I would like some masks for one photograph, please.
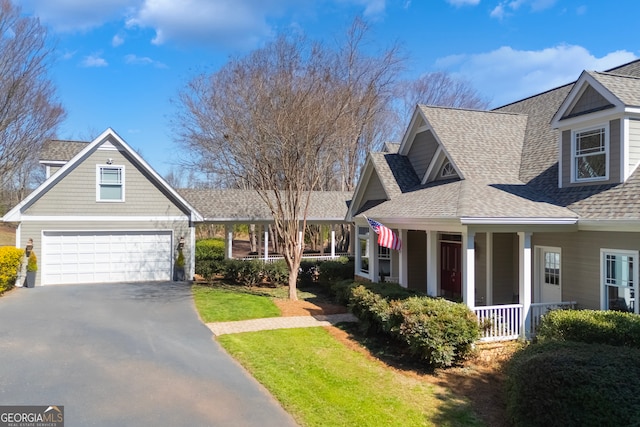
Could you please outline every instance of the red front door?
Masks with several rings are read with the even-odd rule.
[[[451,299],[458,300],[462,298],[461,285],[461,279],[462,275],[461,266],[462,265],[461,258],[461,244],[452,242],[440,242],[441,248],[440,260],[441,262],[440,281],[441,287],[441,295],[446,298]]]

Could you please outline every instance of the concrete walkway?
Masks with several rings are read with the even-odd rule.
[[[238,321],[224,322],[206,323],[207,327],[217,336],[234,333],[251,332],[266,330],[326,326],[332,325],[342,322],[358,322],[357,318],[352,313],[346,313],[342,314],[323,315],[309,316],[300,316],[282,317],[266,318]]]

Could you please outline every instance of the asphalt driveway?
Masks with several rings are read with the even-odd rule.
[[[161,283],[53,286],[17,289],[0,298],[0,405],[64,405],[65,426],[294,426],[294,421],[271,396],[212,340],[211,331],[201,323],[195,310],[188,283]]]

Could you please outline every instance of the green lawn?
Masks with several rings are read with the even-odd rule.
[[[300,328],[226,335],[217,338],[221,345],[278,399],[286,410],[303,426],[482,426],[467,402],[460,399],[447,390],[414,377],[408,376],[369,359],[361,353],[350,349],[333,337],[324,328]],[[193,290],[197,308],[204,322],[236,320],[278,316],[279,312],[272,300],[272,296],[250,294],[238,288],[225,288],[194,285]]]
[[[303,426],[479,426],[483,425],[475,416],[468,403],[459,399],[446,390],[423,381],[397,372],[367,358],[361,353],[349,349],[334,338],[324,328],[301,328],[227,335],[219,336],[218,340],[224,348],[249,370],[281,403],[286,410]]]
[[[197,309],[204,323],[241,320],[260,318],[273,317],[280,317],[280,311],[270,298],[223,288],[215,288],[207,286],[195,285],[192,288]]]

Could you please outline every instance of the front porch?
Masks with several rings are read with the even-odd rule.
[[[560,249],[533,245],[532,236],[539,227],[531,227],[525,231],[518,231],[497,227],[483,229],[465,226],[447,227],[431,230],[396,229],[403,242],[400,252],[378,247],[376,240],[363,226],[357,227],[358,237],[356,248],[356,274],[373,281],[395,281],[405,287],[422,291],[432,296],[437,296],[465,303],[476,315],[482,330],[481,341],[498,341],[522,338],[529,339],[534,336],[544,314],[553,309],[570,309],[576,307],[576,300],[564,300],[560,271]]]

